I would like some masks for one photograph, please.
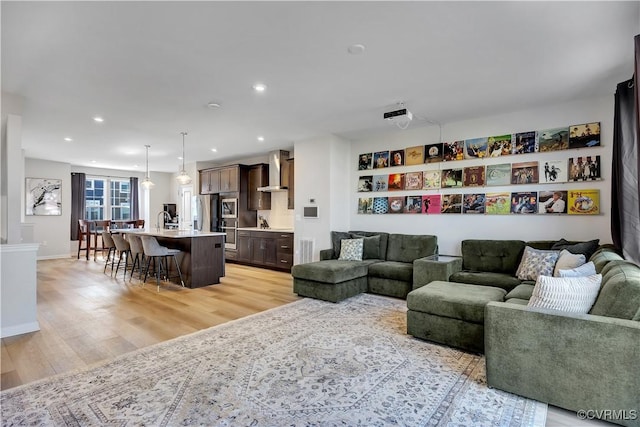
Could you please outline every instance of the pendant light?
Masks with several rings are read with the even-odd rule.
[[[142,187],[147,190],[151,189],[154,185],[154,184],[150,179],[149,175],[148,154],[150,146],[151,145],[145,145],[146,149],[146,175],[144,179],[141,183]]]
[[[181,185],[186,185],[192,182],[190,177],[185,170],[185,141],[184,143],[185,137],[188,133],[186,132],[181,132],[182,136],[182,168],[178,176],[177,177],[178,183]]]

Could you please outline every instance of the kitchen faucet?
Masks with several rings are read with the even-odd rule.
[[[157,218],[156,227],[157,231],[160,231],[160,220],[159,218],[162,214],[163,216],[162,221],[162,225],[164,229],[165,219],[167,219],[170,221],[171,221],[171,217],[167,211],[162,211],[158,213]]]

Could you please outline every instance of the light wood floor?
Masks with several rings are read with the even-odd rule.
[[[85,367],[137,349],[292,302],[299,299],[292,291],[292,279],[290,274],[227,263],[226,274],[220,284],[197,289],[186,289],[166,283],[157,294],[155,282],[141,286],[137,280],[123,280],[121,272],[116,279],[104,273],[102,261],[77,260],[73,257],[68,259],[38,261],[38,319],[41,331],[2,339],[0,358],[0,386],[3,390],[39,379]],[[550,406],[546,426],[561,427],[611,425],[607,423],[578,420],[574,413]]]

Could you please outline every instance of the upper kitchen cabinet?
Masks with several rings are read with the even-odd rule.
[[[269,165],[265,164],[255,164],[249,169],[248,180],[248,194],[249,198],[248,205],[248,210],[267,210],[271,209],[271,193],[257,190],[257,188],[266,186],[269,182]]]
[[[287,177],[286,182],[288,187],[287,206],[288,209],[294,209],[294,158],[289,158],[286,163],[287,164],[286,173]]]
[[[200,171],[200,194],[215,194],[220,192],[220,173],[219,169],[209,169]]]
[[[239,166],[235,165],[219,169],[219,174],[220,178],[219,183],[219,193],[232,192],[238,192],[240,187],[239,182]]]

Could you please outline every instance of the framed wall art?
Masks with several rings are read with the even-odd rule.
[[[53,215],[61,215],[62,200],[61,191],[62,179],[32,178],[26,178],[26,216],[42,215],[46,216]]]

